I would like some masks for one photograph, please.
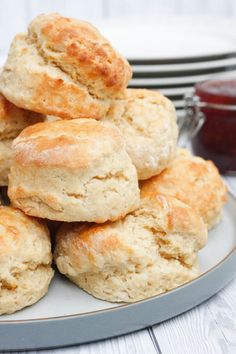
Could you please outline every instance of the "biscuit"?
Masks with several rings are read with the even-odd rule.
[[[212,161],[207,161],[199,157],[192,156],[187,150],[180,149],[176,157],[169,167],[163,171],[160,175],[154,177],[142,183],[141,191],[146,194],[154,192],[172,196],[180,200],[189,205],[196,210],[210,229],[220,221],[222,213],[222,208],[227,198],[227,189],[216,167]]]
[[[160,173],[163,169],[167,167],[174,157],[176,148],[178,130],[176,122],[176,115],[174,107],[170,100],[164,97],[160,92],[142,89],[126,89],[125,99],[121,100],[114,100],[105,119],[114,123],[120,130],[125,140],[127,151],[133,162],[137,170],[139,180],[147,179],[155,175]]]
[[[83,118],[101,118],[108,112],[110,99],[122,97],[131,75],[131,70],[127,61],[113,49],[108,41],[91,25],[85,22],[62,17],[57,14],[51,14],[37,16],[29,26],[28,34],[18,34],[12,42],[7,61],[0,77],[0,89],[7,99],[20,107],[47,115],[57,116],[64,119]]]
[[[26,214],[61,221],[92,221],[100,223],[109,220],[115,220],[125,215],[136,208],[139,203],[139,190],[136,170],[131,161],[125,149],[123,140],[118,129],[106,122],[101,122],[91,119],[79,119],[75,120],[64,120],[40,123],[27,128],[13,141],[13,162],[9,178],[9,185],[8,194],[13,205],[23,210]]]
[[[45,117],[42,115],[26,110],[17,107],[9,101],[0,93],[0,140],[7,139],[13,139],[26,127],[33,124],[43,121]]]
[[[197,252],[207,243],[207,228],[203,221],[193,209],[174,198],[154,194],[142,198],[139,209],[128,215],[123,219],[113,223],[109,222],[102,225],[72,223],[63,225],[57,234],[54,258],[60,272],[68,277],[76,284],[97,298],[113,302],[131,302],[141,300],[164,292],[189,281],[199,275]]]
[[[13,139],[26,127],[42,121],[46,118],[43,115],[22,109],[17,107],[9,101],[0,93],[0,186],[8,186],[8,176],[12,160],[12,151],[11,147]]]
[[[54,273],[51,267],[52,256],[51,253],[51,247],[48,229],[43,223],[25,215],[19,210],[9,207],[0,206],[0,211],[0,305],[0,314],[8,314],[19,310],[36,302],[47,293],[49,285]]]
[[[87,22],[60,16],[59,14],[54,13],[52,14],[43,14],[36,17],[30,24],[28,30],[28,36],[35,44],[40,54],[47,61],[53,63],[63,71],[67,73],[75,82],[77,81],[86,86],[91,93],[96,96],[102,98],[117,98],[125,90],[132,75],[131,67],[125,58],[118,53],[111,45],[106,38],[103,37],[96,28]]]
[[[99,99],[91,95],[85,86],[75,82],[66,74],[57,67],[45,62],[43,58],[39,55],[35,46],[27,38],[24,34],[15,37],[11,46],[7,61],[0,77],[0,88],[5,97],[16,105],[23,108],[44,114],[58,116],[64,119],[69,119],[83,117],[101,118],[105,115],[109,107],[108,101]]]
[[[7,186],[8,184],[8,177],[10,170],[10,169],[12,162],[12,147],[11,149],[13,139],[7,139],[5,140],[0,140],[0,186]]]

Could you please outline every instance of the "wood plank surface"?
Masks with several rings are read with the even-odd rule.
[[[153,328],[154,333],[162,353],[175,354],[201,354],[236,353],[236,302],[235,298],[236,292],[236,279],[218,294],[199,306],[183,314],[154,327]]]

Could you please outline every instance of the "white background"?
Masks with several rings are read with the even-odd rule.
[[[0,56],[6,53],[11,40],[15,33],[25,31],[28,22],[36,15],[43,12],[59,12],[64,15],[76,17],[81,19],[85,19],[95,23],[104,19],[118,17],[123,17],[142,16],[142,18],[151,16],[167,14],[194,15],[221,16],[230,18],[235,17],[236,22],[236,0],[0,0]]]

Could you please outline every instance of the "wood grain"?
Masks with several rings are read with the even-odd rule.
[[[174,354],[202,354],[233,353],[234,344],[229,341],[222,330],[223,325],[221,321],[217,322],[214,312],[216,308],[214,310],[214,303],[218,303],[215,295],[212,299],[184,314],[183,314],[154,327],[153,329],[161,350],[163,353]],[[226,289],[224,295],[231,291],[230,289]],[[217,313],[219,314],[222,308],[218,307]],[[235,324],[235,320],[231,315],[231,319]],[[236,305],[233,310],[236,311]]]
[[[215,321],[215,322],[228,344],[228,346],[232,351],[232,353],[236,353],[236,279],[234,279],[227,287],[220,292],[214,297],[214,301],[208,301],[207,306],[211,314]]]

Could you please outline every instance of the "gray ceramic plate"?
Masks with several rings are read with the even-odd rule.
[[[1,316],[0,323],[0,350],[16,350],[48,348],[70,345],[93,341],[119,335],[141,329],[168,319],[186,311],[202,302],[223,288],[233,277],[236,271],[236,201],[233,196],[229,196],[229,200],[224,209],[224,219],[215,229],[210,232],[208,245],[199,253],[202,275],[195,280],[164,294],[132,304],[113,304],[98,300],[87,294],[59,275],[55,278],[47,295],[38,303],[17,313],[10,316]]]

